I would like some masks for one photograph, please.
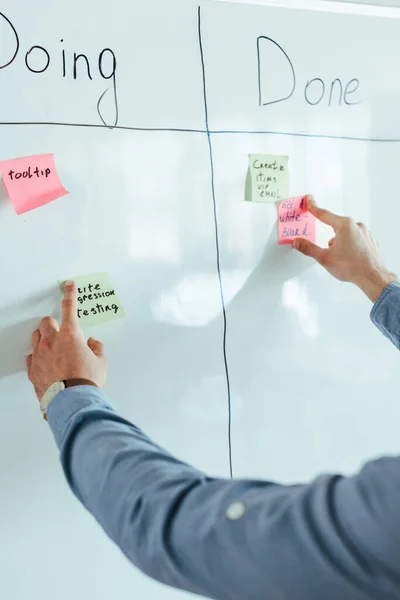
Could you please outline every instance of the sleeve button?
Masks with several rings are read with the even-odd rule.
[[[240,519],[244,514],[246,509],[244,503],[240,502],[233,502],[228,508],[226,512],[226,515],[228,519],[233,521],[236,520]]]

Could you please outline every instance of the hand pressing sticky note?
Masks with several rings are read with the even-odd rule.
[[[249,154],[249,166],[246,183],[246,200],[258,202],[276,202],[289,196],[288,156],[262,154]]]
[[[278,206],[278,245],[291,244],[294,239],[299,238],[303,238],[315,243],[316,237],[316,219],[306,208],[306,196],[299,196],[282,201]]]
[[[71,278],[77,284],[78,300],[78,307],[77,311],[79,320],[82,326],[91,326],[122,318],[126,316],[125,312],[111,282],[109,274],[106,272]],[[60,282],[61,290],[66,280]]]
[[[13,159],[0,162],[0,171],[8,194],[14,206],[15,211],[19,215],[37,208],[50,202],[68,193],[61,183],[55,166],[53,154],[46,154]]]

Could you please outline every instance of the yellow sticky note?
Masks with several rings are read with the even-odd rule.
[[[246,183],[246,188],[245,199],[249,201],[260,202],[269,202],[274,203],[289,197],[289,185],[288,156],[262,154],[249,154],[249,166]]]
[[[102,272],[88,275],[69,278],[68,280],[72,280],[77,284],[78,298],[78,317],[82,326],[89,326],[103,323],[125,317],[126,315],[114,287],[111,282],[110,277],[108,272]],[[59,284],[63,287],[65,280]]]

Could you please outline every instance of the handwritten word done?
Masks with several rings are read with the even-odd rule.
[[[258,79],[258,101],[260,107],[287,101],[299,91],[302,92],[303,100],[310,106],[324,105],[328,107],[335,106],[351,106],[359,104],[362,100],[359,92],[360,80],[356,77],[345,79],[338,77],[328,80],[319,76],[300,82],[293,62],[282,46],[272,38],[265,36],[258,36],[257,41]]]

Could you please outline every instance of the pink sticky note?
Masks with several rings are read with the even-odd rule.
[[[55,166],[53,154],[38,155],[13,159],[0,162],[0,170],[5,187],[10,198],[18,215],[37,208],[69,193],[63,186],[60,180]]]
[[[304,238],[309,240],[314,243],[316,239],[316,219],[306,208],[306,196],[298,196],[282,201],[278,206],[278,245],[290,244],[295,238]]]

